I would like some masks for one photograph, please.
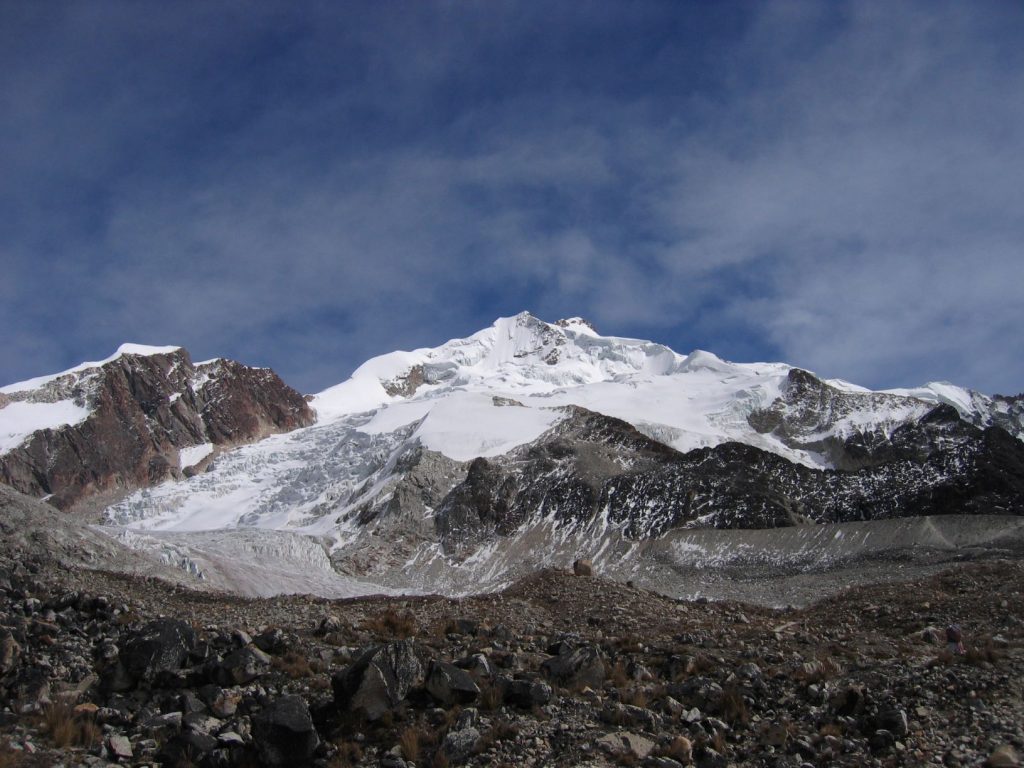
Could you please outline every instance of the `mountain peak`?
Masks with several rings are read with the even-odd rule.
[[[555,324],[559,327],[566,329],[575,330],[579,332],[589,333],[595,335],[600,335],[594,325],[589,321],[581,317],[577,317],[566,318],[558,320]]]
[[[37,389],[51,382],[66,376],[99,368],[126,355],[141,356],[151,356],[163,354],[172,354],[183,350],[181,346],[154,346],[131,343],[125,343],[120,345],[113,355],[98,361],[82,362],[66,370],[57,373],[49,374],[10,384],[0,387],[0,392],[8,394]]]

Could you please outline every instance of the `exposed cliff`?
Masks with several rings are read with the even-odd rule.
[[[301,394],[287,386],[272,370],[251,368],[230,360],[215,360],[195,365],[184,348],[165,349],[149,354],[123,352],[96,366],[76,369],[54,377],[5,388],[6,408],[50,410],[64,405],[81,417],[32,431],[17,445],[0,456],[0,480],[25,493],[47,498],[57,508],[72,508],[91,496],[144,487],[200,469],[218,447],[244,444],[275,433],[313,424],[315,415]]]

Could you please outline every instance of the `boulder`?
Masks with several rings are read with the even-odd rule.
[[[224,724],[218,719],[204,713],[194,712],[184,713],[182,719],[182,727],[186,730],[212,735],[219,731]]]
[[[647,731],[656,732],[660,730],[662,722],[658,714],[642,707],[623,704],[619,702],[607,702],[605,706],[600,713],[600,719],[607,723],[640,728]]]
[[[288,695],[276,699],[252,718],[253,740],[260,758],[261,764],[273,768],[288,766],[302,766],[310,764],[320,743],[308,706],[302,696]]]
[[[190,652],[195,649],[197,640],[195,631],[183,621],[170,619],[156,619],[128,637],[123,644],[119,645],[118,666],[134,683],[159,684],[161,676],[181,670],[189,657]]]
[[[345,625],[337,616],[329,615],[320,620],[315,634],[322,636],[342,631]]]
[[[214,716],[223,719],[231,717],[235,714],[243,695],[237,690],[226,690],[214,685],[202,687],[200,694]]]
[[[468,672],[478,678],[491,678],[494,674],[494,667],[487,655],[482,653],[477,653],[463,659],[456,661],[456,666]]]
[[[605,667],[600,651],[596,646],[586,645],[569,650],[565,648],[562,653],[543,662],[541,666],[542,671],[548,679],[565,686],[598,688],[602,686],[605,678]]]
[[[998,747],[991,753],[986,762],[987,768],[1017,768],[1021,765],[1019,757],[1013,747],[1007,743]]]
[[[832,702],[835,712],[839,716],[857,716],[864,712],[869,699],[868,693],[864,687],[859,685],[852,685],[839,692],[833,697]]]
[[[907,735],[909,730],[907,716],[905,711],[901,709],[887,709],[879,713],[878,718],[878,727],[891,732],[898,737],[903,737]]]
[[[117,734],[112,734],[107,739],[106,745],[109,753],[116,760],[130,760],[133,756],[133,752],[130,740],[126,736]]]
[[[504,700],[515,706],[523,708],[531,708],[535,706],[542,706],[550,702],[553,696],[553,691],[551,686],[539,680],[523,679],[512,679],[505,677],[500,677],[497,682],[503,693]]]
[[[443,745],[444,754],[451,762],[458,763],[465,761],[471,755],[476,744],[480,737],[479,731],[473,727],[467,727],[459,730],[450,731],[445,737]]]
[[[413,640],[404,640],[365,648],[349,666],[331,677],[335,703],[340,707],[354,711],[361,711],[371,720],[377,720],[386,712],[397,706],[408,694],[409,690],[420,682],[424,671],[415,653]]]
[[[218,740],[210,735],[192,731],[185,731],[170,738],[163,746],[158,755],[160,764],[169,766],[192,765],[202,762],[204,757],[218,748]]]
[[[217,666],[217,681],[222,685],[229,686],[246,684],[256,679],[270,669],[271,657],[254,645],[247,645],[228,654]]]
[[[480,693],[480,689],[469,674],[465,671],[449,663],[434,661],[430,665],[426,680],[426,689],[431,695],[444,705],[449,706],[456,704],[467,704],[476,700]]]
[[[266,630],[258,635],[253,639],[253,643],[261,650],[270,654],[279,655],[287,651],[290,645],[290,638],[282,629],[274,627]]]
[[[593,565],[591,559],[577,559],[573,564],[573,571],[576,576],[587,577],[591,577],[593,574]]]
[[[705,746],[698,749],[693,756],[695,765],[699,768],[727,768],[729,761],[725,755],[708,746]]]
[[[678,684],[672,684],[668,686],[668,693],[688,707],[695,706],[702,710],[710,712],[717,712],[723,695],[723,689],[717,682],[710,678],[702,676],[697,676]]]
[[[643,736],[630,732],[620,731],[615,733],[608,734],[598,739],[596,744],[613,754],[625,753],[633,755],[641,760],[649,756],[656,746],[654,742]]]
[[[895,745],[896,739],[895,735],[890,731],[885,729],[879,729],[874,732],[869,739],[869,746],[873,752],[880,752],[887,751]]]

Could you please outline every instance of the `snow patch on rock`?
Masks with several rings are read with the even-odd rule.
[[[84,421],[92,411],[70,400],[62,400],[53,403],[13,401],[0,409],[0,454],[8,452],[20,445],[38,430],[54,429],[64,425],[73,425]]]

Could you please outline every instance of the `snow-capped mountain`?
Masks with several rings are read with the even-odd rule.
[[[311,424],[315,417],[302,397],[269,370],[252,368],[221,358],[194,364],[186,351],[177,347],[152,347],[126,343],[106,360],[81,364],[67,371],[0,387],[0,480],[27,494],[47,497],[54,505],[66,508],[95,495],[121,492],[200,471],[220,448],[250,442],[272,433]]]
[[[262,530],[264,556],[280,549],[295,554],[295,540],[273,539],[275,530],[312,536],[337,572],[387,588],[462,591],[500,584],[517,570],[584,556],[628,569],[646,561],[637,553],[655,547],[660,563],[674,551],[667,543],[700,528],[759,528],[952,513],[1024,514],[1024,404],[1020,398],[991,397],[946,384],[878,393],[778,363],[735,364],[700,350],[684,356],[653,342],[600,335],[579,317],[551,324],[524,313],[438,347],[387,354],[364,363],[349,379],[310,398],[316,424],[299,414],[274,435],[219,454],[199,471],[141,488],[106,508],[107,519],[129,544],[170,547],[182,561],[190,532],[247,529],[250,539]],[[85,375],[80,372],[3,389],[22,403],[61,380]],[[184,380],[161,394],[161,404],[202,391],[192,383],[203,365],[183,368]],[[216,412],[220,405],[208,398],[196,413]],[[178,446],[208,442],[198,432]],[[87,403],[64,394],[52,402]],[[218,560],[223,562],[224,537],[218,539]],[[146,354],[126,357],[141,366]]]

